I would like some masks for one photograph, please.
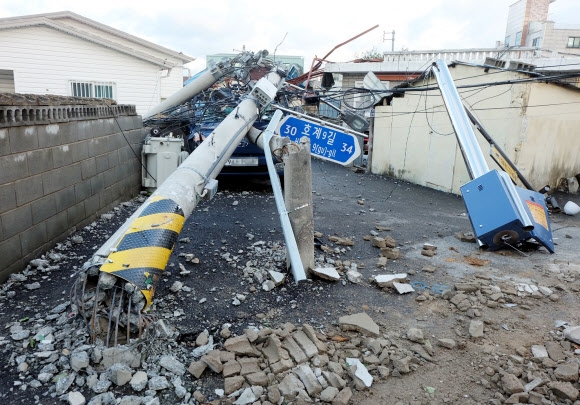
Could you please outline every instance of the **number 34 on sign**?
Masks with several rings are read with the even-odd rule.
[[[345,133],[329,127],[323,126],[301,118],[301,119],[292,116],[288,116],[281,121],[278,128],[279,134],[289,138],[294,142],[298,143],[301,138],[305,136],[310,137],[311,154],[316,156],[322,159],[331,161],[345,166],[349,164],[361,154],[360,146],[358,140],[355,135]]]

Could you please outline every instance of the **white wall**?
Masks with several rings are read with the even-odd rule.
[[[71,95],[69,80],[114,82],[116,87],[116,101],[121,104],[134,104],[139,114],[144,113],[160,102],[160,87],[159,68],[153,64],[127,55],[48,27],[37,26],[17,29],[0,30],[0,69],[14,70],[15,92],[20,93]]]
[[[533,186],[538,189],[547,184],[556,186],[560,178],[573,176],[580,172],[580,92],[552,84],[525,84],[459,89],[462,99],[475,108],[475,114],[488,132]],[[378,174],[384,174],[440,190],[459,194],[459,187],[470,179],[439,91],[432,91],[427,93],[406,93],[404,98],[393,98],[391,106],[376,107],[371,172]],[[456,84],[486,83],[528,77],[520,73],[491,70],[487,73],[481,68],[458,65],[450,70]],[[474,131],[491,170],[498,167],[489,156],[489,145],[478,132]],[[433,82],[423,84],[437,84]]]
[[[515,38],[517,32],[523,31],[525,19],[527,0],[521,0],[509,6],[508,17],[505,36],[506,37],[510,36],[509,43],[510,46],[514,46]]]

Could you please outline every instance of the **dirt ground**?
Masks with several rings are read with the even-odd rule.
[[[508,397],[497,382],[499,369],[521,368],[524,376],[532,359],[530,348],[548,341],[561,341],[561,328],[554,321],[564,321],[571,325],[580,325],[580,217],[554,213],[550,218],[557,252],[551,255],[543,248],[522,252],[510,249],[493,252],[480,251],[474,243],[460,241],[454,234],[472,231],[461,197],[313,160],[313,198],[315,230],[321,233],[320,241],[334,251],[329,253],[316,249],[318,263],[354,262],[363,277],[360,283],[349,282],[344,274],[338,283],[315,279],[296,285],[289,274],[284,285],[268,292],[244,280],[242,271],[224,258],[236,256],[236,262],[255,261],[258,266],[271,259],[250,249],[254,242],[263,241],[272,249],[283,249],[283,239],[271,189],[264,182],[220,184],[220,192],[212,201],[202,203],[186,223],[170,262],[167,273],[156,292],[155,314],[175,323],[183,337],[195,337],[205,329],[216,336],[226,322],[235,335],[250,325],[278,327],[286,322],[298,324],[308,322],[330,336],[343,333],[338,326],[338,317],[366,311],[379,326],[381,335],[397,347],[405,348],[411,344],[406,337],[409,328],[419,328],[433,347],[432,361],[417,361],[410,372],[375,380],[369,390],[355,391],[351,404],[476,404],[502,402]],[[113,220],[101,220],[76,234],[83,236],[83,244],[67,244],[66,258],[56,273],[30,278],[41,282],[41,289],[29,291],[22,284],[14,286],[15,296],[0,300],[0,326],[40,314],[67,300],[75,272],[136,207],[128,206],[118,211]],[[10,403],[50,403],[31,399],[47,390],[43,387],[22,392],[14,388],[19,375],[11,359],[13,349],[1,348],[3,360],[0,370],[2,398]],[[388,262],[385,268],[376,267],[380,252],[368,239],[374,233],[381,237],[391,236],[396,241],[402,257]],[[416,292],[401,295],[391,288],[382,289],[372,282],[373,275],[404,273]],[[466,293],[471,299],[471,311],[461,311],[443,293],[448,290],[455,294],[459,283],[477,284],[477,290]],[[516,293],[503,296],[493,306],[477,302],[478,293],[492,287]],[[517,293],[519,284],[547,287],[553,292],[549,295]],[[176,279],[192,289],[175,300],[168,290]],[[469,329],[472,320],[484,321],[483,337],[471,337]],[[211,400],[211,391],[222,383],[218,377],[199,385]],[[436,255],[428,258],[420,253],[425,242],[437,246]],[[350,238],[355,246],[340,246],[329,240],[331,236]],[[457,346],[449,350],[436,343],[442,338],[453,339]],[[185,263],[182,253],[192,253],[201,260],[198,264]],[[580,204],[580,197],[560,194],[560,205],[570,200]],[[247,297],[240,305],[232,306],[232,299],[238,293]],[[179,275],[180,263],[191,272],[185,275]],[[572,404],[571,400],[558,400],[552,403]],[[172,320],[176,311],[182,314]]]

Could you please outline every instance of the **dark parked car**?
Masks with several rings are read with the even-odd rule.
[[[245,136],[226,163],[219,175],[218,178],[231,178],[244,176],[260,178],[268,178],[269,176],[264,150],[249,141]],[[208,136],[219,123],[204,123],[201,129],[201,139],[193,133],[187,140],[189,150],[193,151],[198,143]],[[279,177],[283,177],[284,169],[283,163],[279,161],[276,157],[273,157]],[[268,122],[258,122],[253,125],[262,130],[266,128]]]

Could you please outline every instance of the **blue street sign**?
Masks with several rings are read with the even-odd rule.
[[[358,140],[355,135],[345,133],[332,128],[320,125],[305,119],[289,116],[282,120],[278,128],[281,136],[289,137],[292,141],[298,143],[302,137],[307,136],[310,138],[311,154],[325,160],[331,161],[345,166],[349,164],[360,155],[360,148]]]

